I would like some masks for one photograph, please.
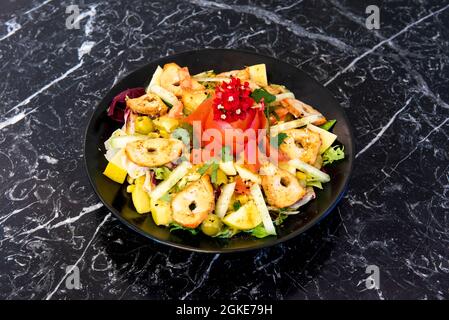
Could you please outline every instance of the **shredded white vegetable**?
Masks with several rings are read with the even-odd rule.
[[[272,220],[267,207],[261,190],[258,184],[253,184],[250,189],[251,194],[262,218],[262,220],[264,227],[268,234],[276,235],[276,231]]]
[[[294,120],[276,125],[270,127],[270,134],[271,136],[275,136],[279,133],[287,130],[296,128],[304,126],[310,123],[312,123],[321,118],[323,116],[316,115],[313,115]]]

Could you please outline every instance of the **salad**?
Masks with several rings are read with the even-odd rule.
[[[331,130],[336,121],[330,120],[313,107],[297,99],[294,93],[281,84],[268,83],[265,63],[220,73],[209,70],[191,76],[188,68],[172,63],[157,67],[147,87],[131,88],[122,92],[115,97],[108,108],[108,114],[119,126],[105,142],[107,165],[103,173],[113,181],[126,185],[136,211],[141,214],[151,214],[156,225],[169,228],[173,232],[189,232],[194,235],[201,233],[211,237],[230,238],[239,234],[245,234],[260,238],[268,236],[274,236],[286,218],[300,213],[301,208],[316,197],[315,191],[331,180],[325,169],[327,165],[344,158],[344,147],[336,143],[337,137]]]

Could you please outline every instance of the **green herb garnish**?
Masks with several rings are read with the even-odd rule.
[[[279,148],[279,147],[288,136],[286,133],[280,132],[277,136],[270,138],[270,144],[277,148]]]
[[[238,200],[233,203],[233,207],[234,211],[236,211],[242,206],[240,201]]]
[[[274,221],[274,224],[278,226],[282,224],[288,216],[288,215],[283,212],[286,209],[282,210],[283,209],[279,210],[279,214],[278,215]]]
[[[231,155],[230,148],[229,146],[223,146],[221,152],[221,160],[224,162],[231,161],[233,160],[233,156]]]
[[[268,104],[275,101],[277,97],[271,94],[265,90],[261,88],[260,88],[253,91],[250,96],[251,96],[258,104],[263,97],[265,104]]]

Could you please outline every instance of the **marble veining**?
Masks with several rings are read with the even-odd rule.
[[[395,1],[380,3],[380,30],[368,30],[365,25],[367,2],[346,0],[288,0],[258,1],[254,0],[114,1],[89,0],[79,1],[7,1],[0,8],[0,55],[3,80],[0,84],[0,292],[1,299],[221,299],[429,299],[449,298],[449,83],[449,1]],[[90,186],[83,165],[83,134],[90,115],[101,98],[120,78],[137,67],[161,56],[203,47],[245,49],[273,56],[299,67],[326,86],[345,109],[353,127],[356,140],[356,162],[349,190],[332,214],[303,235],[281,245],[250,253],[230,255],[204,255],[171,249],[138,236],[117,221],[99,201]],[[379,289],[366,289],[367,265],[377,265],[381,271]],[[67,6],[79,4],[78,29],[66,29]],[[76,268],[80,273],[80,289],[69,289],[65,283]]]

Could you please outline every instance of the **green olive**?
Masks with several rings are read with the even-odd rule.
[[[135,128],[136,132],[141,134],[145,134],[145,135],[153,131],[154,129],[152,120],[147,116],[140,116],[136,118]]]
[[[213,214],[209,214],[207,218],[202,222],[201,227],[201,231],[205,234],[209,236],[213,236],[217,235],[220,231],[222,227],[222,223],[220,219],[217,215]]]

